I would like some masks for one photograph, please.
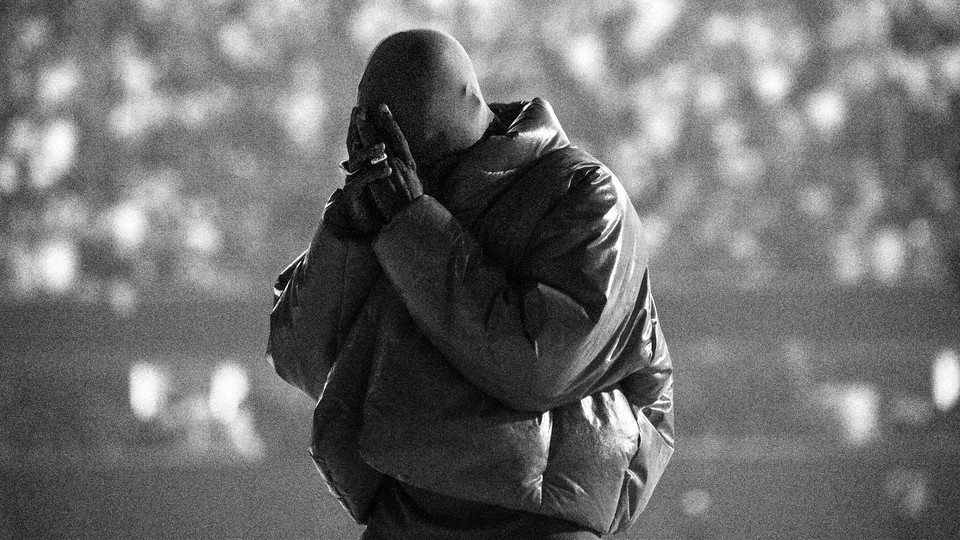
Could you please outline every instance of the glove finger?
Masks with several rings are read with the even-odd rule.
[[[361,185],[355,183],[344,188],[344,207],[345,221],[355,230],[361,234],[366,235],[373,234],[381,224],[380,217],[370,201],[366,198]]]
[[[357,119],[358,107],[354,106],[351,111],[346,142],[346,146],[350,160],[353,161],[355,152],[362,148],[362,143],[357,124]]]
[[[373,184],[381,182],[390,177],[392,171],[387,167],[385,171],[374,173],[376,171],[363,171],[363,173],[355,175],[357,178],[352,177],[350,181],[345,184],[343,188],[346,197],[352,201],[360,198],[363,191]]]
[[[383,138],[374,124],[373,124],[366,108],[362,107],[358,107],[357,120],[357,126],[361,140],[364,146],[372,146],[379,142],[383,142]]]
[[[398,166],[407,168],[404,172],[407,181],[406,183],[410,191],[410,200],[413,200],[423,195],[424,191],[423,185],[415,169],[411,169],[401,162]]]
[[[357,185],[360,189],[372,183],[391,176],[394,172],[387,160],[383,160],[375,165],[369,165],[360,169],[355,173],[349,176],[346,181],[345,185]]]
[[[359,185],[354,184],[354,185],[345,186],[345,205],[349,218],[355,218],[362,217],[364,210],[361,201],[362,190]]]
[[[408,143],[393,115],[389,108],[386,104],[380,104],[381,121],[385,136],[390,148],[394,154],[411,168],[415,169],[415,161],[409,148]]]
[[[387,221],[394,215],[397,203],[398,193],[391,177],[383,178],[369,184],[366,190],[371,196],[378,210],[383,218]]]
[[[380,157],[385,155],[386,145],[381,142],[368,147],[360,147],[350,158],[349,167],[351,171],[357,171],[365,166],[378,165],[382,161],[372,162]]]
[[[391,167],[397,172],[393,176],[399,179],[402,183],[405,195],[408,201],[413,201],[424,193],[422,184],[415,170],[410,168],[408,165],[398,158],[390,158]]]
[[[409,170],[399,158],[392,157],[387,159],[396,172],[390,178],[391,182],[394,186],[394,190],[397,192],[398,196],[402,197],[404,201],[409,201],[413,199],[409,183]]]

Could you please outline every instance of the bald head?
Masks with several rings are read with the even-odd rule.
[[[483,99],[472,63],[463,47],[451,35],[431,30],[410,30],[390,35],[376,47],[368,61],[358,89],[357,104],[375,111],[381,102],[389,106],[407,139],[414,157],[421,168],[429,168],[444,157],[467,148],[479,140],[494,116]]]

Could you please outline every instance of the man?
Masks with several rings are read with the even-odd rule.
[[[361,80],[349,130],[346,184],[331,197],[310,247],[278,278],[268,351],[279,375],[317,400],[311,453],[330,489],[358,522],[368,524],[362,538],[593,538],[629,528],[645,506],[673,450],[672,367],[650,291],[641,224],[622,186],[610,171],[586,153],[571,146],[548,103],[540,99],[506,105],[486,104],[468,55],[454,38],[438,31],[414,30],[388,36],[373,52]]]

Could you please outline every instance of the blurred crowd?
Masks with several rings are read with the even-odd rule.
[[[339,186],[348,117],[364,60],[381,38],[403,28],[430,26],[453,33],[473,57],[487,101],[550,100],[572,140],[604,161],[621,179],[643,218],[668,339],[679,366],[677,412],[685,462],[694,466],[678,500],[691,538],[709,538],[723,506],[697,475],[718,470],[717,486],[736,486],[742,459],[814,463],[831,453],[861,460],[863,449],[901,443],[877,462],[874,486],[853,498],[887,497],[911,539],[918,523],[956,524],[953,490],[960,429],[960,343],[951,322],[959,315],[944,289],[960,282],[960,2],[951,0],[43,0],[0,0],[0,374],[0,470],[87,460],[116,464],[262,463],[282,457],[305,463],[310,404],[261,362],[270,289],[276,274],[309,242],[328,195]],[[852,321],[824,335],[809,313],[747,328],[763,315],[829,298],[830,321]],[[771,291],[814,298],[761,310],[755,298],[778,299]],[[728,305],[747,298],[733,331],[724,317]]]
[[[177,297],[244,298],[256,296],[311,235],[327,196],[341,180],[334,164],[343,157],[347,116],[366,54],[391,31],[414,26],[443,28],[459,38],[475,60],[487,101],[510,101],[541,96],[552,102],[574,142],[604,160],[625,184],[643,217],[661,287],[683,288],[698,283],[738,287],[769,287],[799,279],[827,284],[943,284],[960,265],[958,204],[960,140],[960,4],[943,0],[795,0],[791,1],[623,0],[505,1],[453,0],[317,1],[295,0],[80,0],[69,2],[14,0],[0,6],[0,302],[55,297],[132,311],[138,304]]]
[[[941,287],[960,276],[960,3],[937,0],[708,1],[704,0],[526,1],[76,0],[3,2],[0,18],[0,305],[26,305],[52,299],[134,319],[142,306],[192,299],[264,303],[275,273],[309,240],[327,196],[343,180],[335,165],[344,155],[345,124],[365,58],[381,38],[398,29],[429,25],[457,35],[474,59],[488,102],[544,97],[551,102],[574,142],[601,158],[620,177],[643,217],[658,288],[669,291],[863,285]],[[235,366],[232,413],[218,412],[214,397],[218,358],[208,358],[188,372],[172,362],[135,362],[170,345],[162,339],[128,351],[130,363],[109,376],[90,368],[49,380],[47,368],[3,377],[0,402],[8,444],[23,449],[84,447],[113,453],[131,444],[183,447],[190,454],[227,452],[245,460],[268,452],[299,450],[296,426],[283,412],[300,404],[265,381],[269,370]],[[889,392],[890,383],[913,377],[868,365],[851,377],[859,357],[881,364],[898,355],[920,354],[920,372],[936,356],[933,345],[843,343],[839,346],[780,335],[753,342],[709,335],[683,335],[673,342],[687,366],[679,409],[687,415],[682,428],[696,433],[813,434],[857,442],[931,423],[935,410],[924,381]],[[775,402],[731,415],[744,395],[777,395]],[[858,410],[860,419],[847,426],[843,410]],[[52,322],[33,330],[54,332]]]

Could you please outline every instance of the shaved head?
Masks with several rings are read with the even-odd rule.
[[[388,105],[407,139],[414,158],[420,167],[429,168],[445,157],[470,147],[480,139],[493,118],[493,114],[483,99],[472,63],[463,47],[452,36],[438,31],[421,29],[401,32],[389,36],[376,47],[369,59],[358,88],[357,103],[373,112],[382,102]]]

